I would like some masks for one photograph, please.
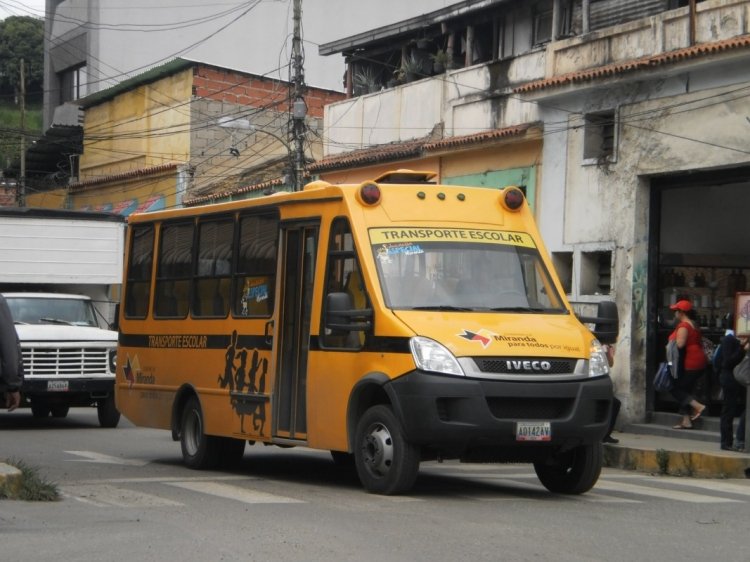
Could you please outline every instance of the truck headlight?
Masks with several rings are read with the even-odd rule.
[[[591,341],[588,376],[591,377],[603,376],[609,374],[609,365],[607,355],[604,349],[598,340],[595,339]]]
[[[112,373],[116,372],[116,364],[117,350],[115,349],[111,349],[108,353],[109,364],[109,368]]]
[[[417,368],[421,370],[437,373],[456,376],[465,376],[465,375],[456,358],[446,347],[431,339],[418,336],[410,338],[410,348]]]

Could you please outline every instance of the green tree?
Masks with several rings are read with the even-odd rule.
[[[24,58],[25,68],[27,98],[31,101],[41,101],[43,89],[43,55],[44,20],[28,16],[10,16],[0,22],[0,95],[6,96],[13,95],[20,91],[20,59]]]

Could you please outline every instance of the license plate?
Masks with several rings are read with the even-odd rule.
[[[551,441],[551,426],[550,422],[516,422],[516,441]]]
[[[66,380],[49,380],[47,386],[47,390],[55,392],[67,392],[69,388],[69,382]]]

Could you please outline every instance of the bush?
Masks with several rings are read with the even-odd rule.
[[[0,486],[0,499],[15,499],[29,501],[57,501],[61,499],[60,493],[56,484],[49,481],[39,475],[37,469],[28,465],[22,461],[14,459],[4,461],[8,464],[15,467],[21,471],[21,486],[14,490],[10,490],[7,486]]]

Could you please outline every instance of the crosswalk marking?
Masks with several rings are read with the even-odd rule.
[[[71,485],[61,486],[61,490],[64,495],[80,502],[100,507],[116,506],[121,507],[144,507],[181,506],[181,503],[154,495],[114,486],[107,484],[97,485]]]
[[[145,461],[121,458],[91,451],[64,451],[65,453],[80,457],[84,457],[84,459],[68,459],[68,462],[87,462],[133,466],[144,466],[150,463]]]
[[[223,484],[215,482],[176,481],[166,483],[167,485],[224,498],[252,504],[306,503],[304,501],[245,488]]]
[[[594,489],[611,491],[629,493],[679,501],[697,503],[737,503],[740,501],[722,497],[703,495],[682,491],[636,485],[624,482],[614,482],[603,480],[599,480]]]

